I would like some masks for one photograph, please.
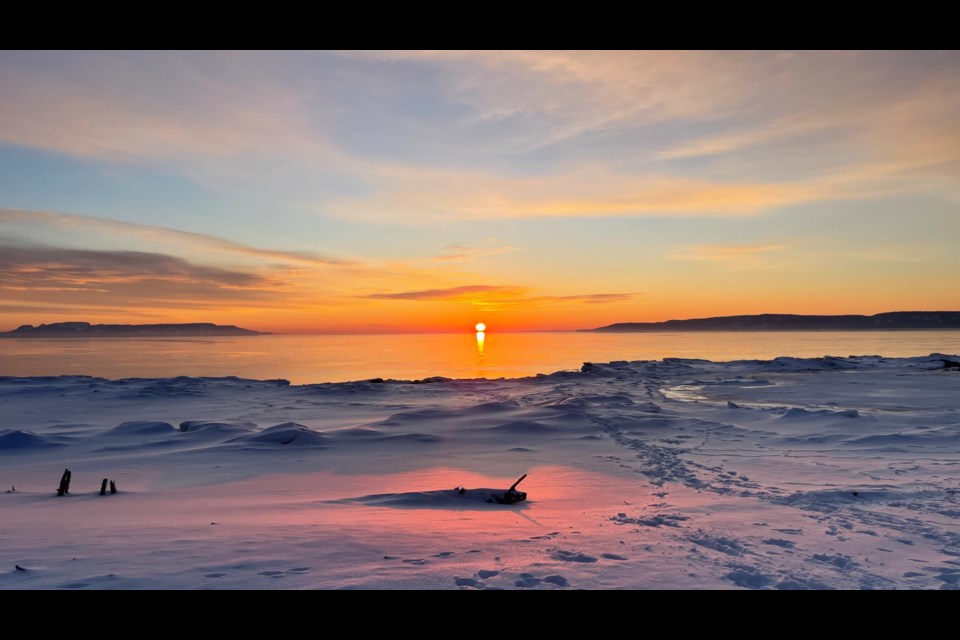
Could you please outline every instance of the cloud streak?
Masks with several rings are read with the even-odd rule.
[[[545,178],[534,178],[458,176],[443,181],[442,186],[416,180],[407,180],[382,194],[361,199],[342,199],[331,204],[327,211],[345,220],[385,221],[401,215],[405,221],[433,222],[450,219],[485,220],[564,217],[741,216],[756,215],[769,209],[806,202],[861,197],[888,191],[895,187],[864,182],[853,186],[838,176],[831,179],[805,182],[749,183],[694,180],[665,176],[634,177],[593,170]]]
[[[157,253],[133,251],[104,251],[65,249],[58,247],[0,245],[0,287],[36,285],[37,289],[83,287],[91,286],[95,287],[118,283],[131,283],[151,279],[212,284],[221,287],[251,288],[266,285],[264,281],[256,275],[194,264],[180,258]]]
[[[180,248],[198,248],[208,254],[213,253],[317,265],[350,265],[352,261],[332,258],[316,254],[301,252],[280,251],[253,247],[215,236],[144,224],[126,222],[91,216],[74,215],[54,212],[17,210],[19,209],[0,209],[0,227],[43,227],[72,234],[87,233],[103,236],[130,236],[157,243],[162,243]]]
[[[677,255],[677,259],[700,261],[721,261],[738,260],[746,257],[763,255],[780,251],[787,248],[787,244],[752,244],[750,245],[700,245],[689,247]]]
[[[455,244],[447,246],[445,253],[433,258],[436,261],[442,261],[471,260],[477,258],[509,253],[517,250],[517,247],[507,246],[473,247],[468,245],[460,244]]]
[[[527,289],[522,287],[494,285],[465,285],[441,289],[435,289],[389,293],[378,293],[368,294],[362,297],[369,299],[419,301],[468,302],[475,303],[493,302],[507,298],[514,298],[526,293]]]
[[[638,294],[632,293],[597,293],[595,294],[569,295],[559,296],[538,296],[529,300],[560,302],[580,302],[588,304],[606,304],[624,302],[629,301]]]
[[[531,295],[531,289],[526,287],[503,285],[465,285],[450,288],[388,293],[376,293],[363,296],[367,299],[467,303],[480,306],[503,305],[510,304],[515,305],[544,302],[566,303],[606,304],[628,301],[636,295],[632,293],[604,293],[561,295]]]

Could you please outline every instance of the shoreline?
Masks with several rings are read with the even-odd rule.
[[[913,356],[886,356],[875,354],[840,356],[827,355],[816,357],[779,356],[769,359],[712,360],[700,358],[666,357],[658,360],[614,360],[606,362],[583,362],[580,368],[560,369],[547,374],[541,373],[525,376],[488,378],[489,377],[457,378],[442,376],[429,376],[417,379],[405,379],[376,377],[339,381],[323,381],[294,383],[284,378],[247,378],[235,375],[205,376],[180,375],[155,377],[145,376],[133,376],[113,378],[83,374],[68,374],[25,376],[0,374],[0,383],[16,380],[39,380],[43,379],[62,380],[76,379],[84,381],[114,383],[172,380],[218,382],[216,381],[267,383],[293,387],[305,387],[322,385],[389,384],[414,385],[466,382],[515,382],[541,379],[585,373],[591,368],[618,365],[636,366],[680,364],[691,364],[727,366],[742,365],[775,365],[786,366],[800,371],[805,363],[810,371],[835,369],[838,363],[866,360],[906,360],[915,361],[925,359],[932,361],[944,359],[953,362],[960,361],[960,354],[935,353]],[[931,371],[950,367],[949,366],[931,367]]]

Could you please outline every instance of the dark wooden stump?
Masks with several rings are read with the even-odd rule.
[[[116,494],[117,490],[115,480],[111,480],[109,484],[110,486],[110,490],[111,494]]]
[[[101,485],[100,491],[100,495],[106,495],[107,486],[108,482],[108,479],[104,478]]]
[[[69,487],[71,479],[71,472],[69,469],[65,469],[64,473],[63,473],[57,493],[58,496],[63,496],[69,493]]]

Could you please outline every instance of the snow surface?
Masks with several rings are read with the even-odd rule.
[[[585,365],[582,370],[520,379],[359,382],[304,385],[233,378],[103,379],[77,376],[0,379],[0,589],[193,588],[776,588],[960,588],[960,371],[944,369],[940,354],[914,358],[848,357],[726,362],[677,359]],[[469,498],[509,487],[523,472],[527,501],[511,506]],[[54,494],[64,467],[73,470],[69,496]],[[119,494],[98,496],[101,479],[117,480]]]

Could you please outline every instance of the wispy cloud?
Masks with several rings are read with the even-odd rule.
[[[839,179],[807,182],[749,183],[696,180],[666,176],[637,177],[593,170],[555,176],[530,178],[477,176],[451,176],[439,186],[432,181],[406,180],[378,195],[338,200],[328,207],[329,213],[345,219],[375,221],[401,216],[406,220],[427,223],[446,219],[489,220],[519,218],[660,216],[736,216],[755,215],[771,208],[812,201],[862,196],[893,187],[866,183],[839,188]]]
[[[739,245],[699,245],[688,247],[674,257],[684,260],[711,261],[724,261],[737,260],[751,256],[756,256],[773,253],[784,249],[789,245],[783,244],[761,244]]]
[[[625,302],[635,297],[638,294],[632,293],[598,293],[594,294],[556,296],[539,296],[530,299],[537,300],[557,302],[581,302],[589,304],[605,304]]]
[[[658,157],[664,159],[679,159],[728,154],[755,147],[788,141],[806,135],[850,126],[853,114],[839,115],[835,112],[823,113],[791,114],[760,125],[754,124],[719,134],[679,142],[659,152]]]
[[[256,275],[194,264],[180,258],[157,253],[133,251],[102,251],[67,249],[61,247],[0,245],[0,287],[36,285],[36,289],[60,288],[65,291],[73,288],[96,287],[120,282],[131,283],[147,280],[163,280],[211,284],[223,287],[253,287],[266,285],[264,281]]]
[[[454,244],[447,247],[444,253],[432,259],[436,261],[444,261],[467,260],[512,252],[517,250],[517,247],[507,246],[472,246],[461,244]]]
[[[527,287],[498,285],[466,285],[451,288],[391,293],[376,293],[363,296],[370,299],[467,303],[479,306],[518,305],[533,303],[573,303],[604,304],[628,301],[637,294],[630,293],[600,293],[565,295],[533,295],[531,289]]]
[[[286,306],[296,299],[287,283],[272,277],[269,272],[246,272],[197,264],[178,257],[157,253],[133,251],[84,250],[34,245],[0,245],[0,303],[23,314],[35,310],[44,313],[65,313],[73,317],[90,311],[101,317],[108,313],[113,318],[158,316],[188,309],[210,309],[220,313],[225,309]]]
[[[587,133],[609,131],[659,122],[672,118],[686,118],[718,112],[743,100],[738,91],[745,76],[743,60],[734,55],[722,55],[700,52],[653,53],[649,52],[472,51],[392,51],[388,52],[353,52],[345,55],[388,61],[400,61],[431,66],[446,72],[449,82],[445,85],[449,98],[471,107],[467,123],[497,123],[522,122],[525,126],[506,140],[512,151],[527,151],[558,143]]]
[[[527,289],[522,287],[495,285],[465,285],[450,288],[400,292],[392,293],[378,293],[368,294],[362,297],[370,299],[420,301],[432,301],[486,303],[501,301],[506,298],[515,298],[526,293]]]
[[[80,51],[62,59],[59,68],[28,72],[10,64],[0,67],[0,81],[6,98],[0,102],[0,141],[80,156],[117,161],[221,159],[243,155],[273,156],[278,146],[297,156],[334,154],[321,137],[300,135],[310,128],[310,120],[296,91],[275,81],[264,67],[266,58],[258,54],[209,54],[179,53],[114,55]]]
[[[126,222],[91,216],[74,215],[55,212],[33,211],[0,208],[0,229],[45,227],[68,235],[60,235],[61,241],[68,241],[76,235],[85,233],[111,237],[137,237],[149,242],[166,244],[181,250],[200,249],[207,255],[216,254],[260,258],[288,262],[321,265],[349,265],[351,261],[306,252],[282,251],[253,247],[212,235],[190,232],[151,225]]]
[[[616,216],[753,215],[786,206],[819,201],[870,198],[889,190],[956,194],[943,165],[960,160],[956,115],[960,105],[960,75],[956,53],[585,52],[539,51],[449,52],[385,52],[326,54],[180,53],[110,55],[87,52],[59,58],[57,65],[9,64],[0,67],[0,142],[114,163],[158,162],[205,185],[350,220],[404,223],[556,216]],[[757,175],[756,167],[779,167],[818,145],[830,147],[784,179]],[[390,109],[390,104],[424,104],[422,109]]]

